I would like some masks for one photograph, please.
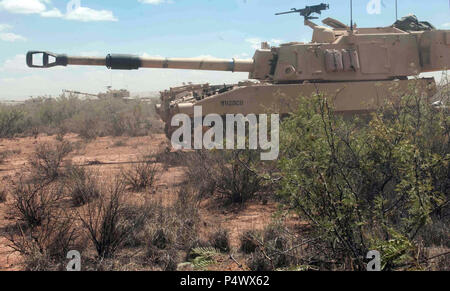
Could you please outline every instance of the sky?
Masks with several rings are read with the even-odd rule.
[[[319,0],[118,0],[0,0],[0,100],[19,100],[41,95],[58,96],[64,89],[95,93],[105,91],[106,86],[112,86],[117,89],[124,88],[134,92],[158,91],[187,82],[199,83],[203,82],[220,83],[236,82],[247,78],[247,73],[213,72],[174,70],[142,69],[135,71],[111,71],[101,67],[62,67],[43,70],[26,68],[25,55],[28,50],[42,50],[72,55],[93,56],[105,56],[109,53],[121,53],[136,54],[141,56],[235,58],[250,59],[262,41],[268,41],[273,45],[294,41],[310,41],[312,33],[311,29],[303,26],[303,19],[295,14],[279,16],[273,14],[308,5],[321,4]],[[399,17],[412,13],[442,29],[450,29],[450,0],[399,0]],[[395,20],[395,0],[354,0],[354,20],[359,27],[390,26]],[[335,18],[345,23],[350,23],[349,0],[321,0],[330,4],[330,10],[323,12],[322,16]]]

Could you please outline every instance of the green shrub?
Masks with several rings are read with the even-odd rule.
[[[303,98],[296,112],[283,123],[281,133],[281,158],[279,163],[282,179],[279,193],[289,207],[310,223],[315,236],[327,245],[324,261],[336,261],[347,269],[365,269],[364,258],[369,250],[377,249],[382,253],[389,248],[390,255],[383,255],[383,264],[388,269],[393,269],[414,258],[414,241],[422,228],[432,222],[431,215],[437,211],[443,211],[449,196],[450,158],[450,117],[445,109],[437,110],[424,98],[418,96],[412,87],[411,94],[404,95],[398,105],[386,104],[383,109],[365,118],[343,118],[335,114],[326,97]],[[402,243],[393,245],[394,240]]]
[[[127,101],[117,98],[107,98],[95,100],[84,100],[72,95],[62,95],[56,99],[42,97],[28,100],[21,105],[0,105],[0,137],[11,137],[18,134],[29,135],[36,135],[41,132],[49,134],[60,134],[67,131],[75,133],[88,140],[100,136],[119,136],[123,135],[134,136],[143,136],[151,132],[162,132],[162,125],[154,110],[154,105],[138,100]]]
[[[10,106],[4,105],[0,105],[0,138],[8,138],[13,136],[24,131],[25,124],[24,123],[24,113],[18,108]]]
[[[192,263],[193,267],[197,270],[205,270],[208,266],[213,265],[217,263],[217,259],[221,256],[221,251],[213,248],[211,247],[199,247],[191,249],[191,253]]]

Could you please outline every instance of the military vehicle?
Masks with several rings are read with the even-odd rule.
[[[126,99],[130,98],[130,93],[129,91],[124,89],[116,90],[112,90],[110,86],[107,87],[107,92],[103,92],[96,94],[86,93],[77,91],[67,90],[63,90],[63,93],[67,93],[77,95],[82,95],[86,97],[92,97],[101,99],[112,98],[117,98]]]
[[[64,89],[63,92],[64,94],[75,95],[81,95],[87,98],[98,98],[98,95],[89,93],[81,92],[72,90],[68,90]]]
[[[113,98],[128,99],[130,98],[130,93],[129,91],[125,89],[121,89],[117,90],[111,89],[113,87],[109,86],[107,88],[107,92],[103,93],[99,93],[98,96],[99,99]]]
[[[92,57],[76,57],[43,52],[32,51],[27,54],[27,64],[31,67],[47,67],[72,65],[103,66],[115,70],[129,70],[146,68],[203,70],[241,72],[248,72],[251,81],[227,85],[186,85],[161,92],[161,104],[157,106],[157,110],[166,124],[167,134],[173,130],[170,126],[171,117],[179,112],[193,116],[194,106],[202,106],[203,115],[214,113],[223,116],[227,114],[245,114],[279,113],[283,115],[291,113],[296,107],[298,96],[310,96],[315,93],[321,93],[332,98],[335,111],[346,114],[361,113],[375,110],[388,99],[397,98],[412,86],[420,93],[431,97],[436,91],[435,78],[407,78],[426,72],[442,71],[450,68],[450,30],[437,30],[425,25],[426,29],[400,29],[394,25],[385,27],[360,28],[353,24],[349,26],[333,18],[327,18],[322,21],[324,26],[316,24],[310,20],[317,19],[314,15],[330,8],[326,3],[301,9],[296,9],[280,14],[297,13],[304,17],[304,24],[313,30],[312,41],[308,43],[292,42],[270,47],[266,42],[257,50],[251,60],[192,59],[184,58],[147,58],[130,55],[120,55],[110,54],[106,58]],[[33,63],[37,54],[42,64]]]

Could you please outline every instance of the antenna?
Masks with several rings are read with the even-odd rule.
[[[396,20],[398,20],[398,0],[395,0],[395,6]]]
[[[353,30],[353,0],[350,0],[350,28],[352,32]]]

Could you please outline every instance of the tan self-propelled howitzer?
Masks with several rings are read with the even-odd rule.
[[[130,98],[130,92],[127,90],[123,89],[117,90],[113,90],[108,86],[107,92],[103,92],[96,94],[86,93],[77,91],[69,90],[63,90],[63,93],[66,93],[76,95],[80,95],[84,96],[88,98],[93,98],[104,99],[111,98],[122,99],[126,99]]]
[[[335,110],[342,113],[362,113],[375,110],[394,95],[400,95],[412,86],[421,93],[430,97],[437,91],[434,78],[407,78],[426,72],[442,71],[450,68],[450,30],[435,30],[431,26],[419,31],[411,31],[398,24],[388,27],[360,28],[353,25],[349,26],[329,17],[322,22],[327,26],[319,26],[312,22],[312,14],[328,9],[328,5],[323,4],[279,14],[298,13],[305,17],[305,24],[314,30],[311,43],[293,42],[271,48],[266,42],[256,51],[252,60],[243,60],[146,58],[128,55],[109,55],[105,58],[74,57],[43,52],[28,52],[27,62],[30,67],[46,67],[74,65],[105,66],[111,69],[128,70],[144,68],[204,70],[239,72],[249,72],[249,79],[256,80],[230,85],[186,85],[161,92],[162,104],[157,106],[157,110],[166,124],[166,129],[170,133],[171,116],[178,113],[185,113],[192,116],[194,112],[194,106],[202,106],[203,115],[215,113],[223,116],[227,114],[273,113],[288,114],[295,110],[298,98],[319,92],[332,97]],[[33,60],[36,54],[42,55],[42,65],[36,66]]]

